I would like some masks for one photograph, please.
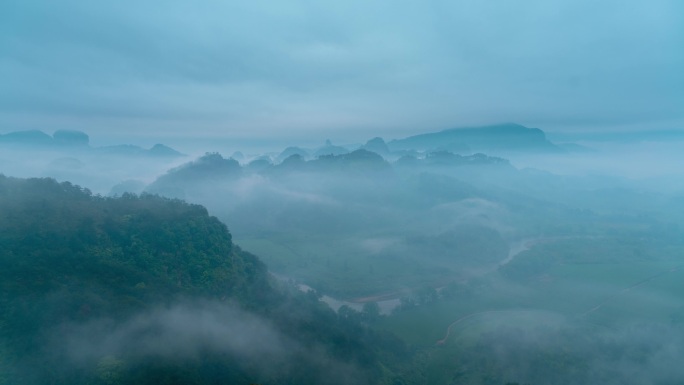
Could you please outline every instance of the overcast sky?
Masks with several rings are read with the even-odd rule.
[[[548,130],[646,128],[684,128],[684,0],[451,0],[447,1],[357,0],[227,0],[173,1],[7,0],[0,2],[0,133],[25,129],[82,129],[94,137],[116,136],[258,138],[333,138],[359,140],[379,135],[388,138],[452,127],[501,122],[515,122]]]

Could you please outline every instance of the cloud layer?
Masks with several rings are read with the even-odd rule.
[[[179,1],[105,2],[27,0],[0,5],[0,130],[77,128],[108,135],[267,137],[325,135],[336,138],[366,136],[367,129],[390,136],[456,125],[508,121],[552,127],[681,125],[684,120],[684,76],[680,70],[684,65],[684,5],[675,0],[590,2],[565,0],[517,2],[438,1],[316,2],[307,0],[279,1],[208,1],[201,4]]]

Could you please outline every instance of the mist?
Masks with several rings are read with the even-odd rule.
[[[245,371],[251,370],[259,373],[259,377],[250,380],[268,383],[277,382],[279,378],[292,376],[303,367],[318,368],[326,377],[311,380],[334,384],[350,384],[364,382],[361,372],[348,363],[339,362],[326,356],[324,346],[305,346],[277,328],[272,322],[242,309],[238,304],[192,300],[185,301],[133,315],[121,321],[110,319],[95,319],[82,324],[72,324],[64,326],[51,337],[52,351],[60,355],[58,359],[66,366],[93,366],[101,368],[105,366],[135,366],[143,362],[201,362],[214,354],[236,363],[237,367]]]
[[[184,147],[164,151],[175,156],[155,156],[143,147],[52,147],[4,145],[3,162],[7,175],[35,175],[73,181],[99,194],[120,199],[158,195],[201,205],[228,227],[235,243],[263,260],[276,282],[297,288],[322,306],[332,308],[342,319],[356,319],[372,328],[398,336],[429,358],[413,362],[401,377],[413,381],[502,384],[507,382],[563,384],[582,383],[672,383],[683,376],[674,363],[681,359],[681,263],[684,193],[677,143],[649,137],[634,141],[580,139],[572,145],[550,141],[543,131],[510,124],[439,132],[394,139],[375,138],[355,144],[320,141],[318,146],[299,145],[259,152],[256,147],[184,156]],[[235,304],[189,299],[130,314],[124,318],[96,318],[64,324],[48,338],[51,361],[67,359],[67,367],[130,372],[160,362],[204,365],[218,354],[246,373],[259,373],[250,381],[277,382],[304,362],[323,372],[336,373],[334,383],[356,383],[367,380],[367,371],[327,353],[325,344],[304,343],[277,322]],[[445,360],[459,363],[452,369]]]
[[[684,299],[684,108],[684,8],[678,0],[479,2],[469,0],[413,2],[208,1],[203,3],[119,1],[111,4],[30,0],[0,5],[0,384],[58,385],[169,384],[435,384],[439,385],[640,384],[669,385],[682,383]]]
[[[136,192],[140,192],[143,186],[151,182],[160,174],[172,167],[186,161],[186,155],[164,145],[157,143],[146,148],[133,143],[112,143],[108,145],[94,145],[90,143],[90,137],[84,132],[69,130],[58,130],[51,134],[40,131],[17,131],[0,134],[0,164],[4,175],[19,177],[50,177],[62,181],[67,181],[84,186],[99,194],[106,195],[118,184],[128,182],[129,187],[140,186]]]
[[[240,171],[224,177],[208,174],[189,183],[185,177],[172,180],[173,170],[147,188],[151,193],[182,192],[180,197],[204,204],[232,228],[238,243],[262,256],[272,271],[326,294],[331,306],[357,306],[376,301],[385,316],[381,324],[418,345],[430,346],[458,315],[494,310],[531,312],[522,323],[473,318],[446,347],[433,348],[432,379],[439,383],[450,370],[437,364],[442,357],[450,357],[465,366],[476,366],[493,376],[486,381],[473,373],[456,376],[464,383],[517,381],[521,383],[671,383],[682,377],[675,363],[682,358],[678,318],[681,308],[675,282],[679,274],[681,242],[682,175],[675,143],[646,141],[633,143],[583,143],[583,151],[547,153],[502,149],[484,157],[466,153],[459,157],[428,150],[411,154],[387,153],[384,159],[366,158],[349,147],[350,155],[336,155],[326,161],[293,159],[277,164],[273,155],[258,163],[244,162]],[[535,312],[551,312],[555,318],[537,317]],[[411,331],[405,322],[422,326]]]

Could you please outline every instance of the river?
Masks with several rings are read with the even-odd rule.
[[[515,241],[509,243],[509,251],[506,257],[493,267],[484,272],[491,272],[509,263],[519,254],[527,250],[543,238],[527,238]],[[336,311],[344,305],[361,312],[364,302],[359,301],[355,302],[337,299],[324,294],[320,299]],[[379,305],[381,314],[387,315],[391,314],[393,310],[399,306],[401,302],[399,298],[393,298],[384,300],[374,301]],[[293,280],[296,284],[298,289],[303,292],[307,292],[315,289],[303,283]],[[283,281],[290,281],[292,278],[278,274],[270,273],[276,278]],[[437,289],[438,291],[444,287]]]

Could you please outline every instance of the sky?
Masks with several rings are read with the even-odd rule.
[[[94,138],[177,138],[359,140],[380,136],[390,139],[447,128],[505,122],[513,122],[549,130],[684,129],[684,2],[677,0],[486,0],[372,0],[232,0],[176,1],[7,0],[0,2],[0,133],[38,128],[50,134],[57,129],[81,129]]]

